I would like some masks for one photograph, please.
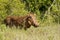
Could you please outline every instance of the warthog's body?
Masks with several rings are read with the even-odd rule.
[[[34,15],[35,14],[27,14],[29,15],[19,17],[17,16],[7,16],[5,20],[4,19],[4,24],[5,22],[6,26],[10,26],[10,27],[14,25],[17,27],[18,26],[24,27],[25,29],[28,28],[32,25],[35,27],[38,27],[39,25]]]

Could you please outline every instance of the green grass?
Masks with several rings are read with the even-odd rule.
[[[4,25],[0,25],[0,40],[60,40],[59,36],[60,38],[60,25],[53,25],[42,27],[41,26],[37,28],[35,28],[32,26],[25,31],[24,29],[20,30],[22,29],[11,28],[13,29],[9,28],[8,28],[3,24]]]

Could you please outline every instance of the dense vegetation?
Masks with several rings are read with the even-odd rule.
[[[60,0],[0,0],[0,40],[60,40],[60,4]],[[3,25],[3,21],[6,17],[6,16],[10,15],[14,16],[13,15],[19,16],[23,16],[29,14],[27,13],[32,12],[36,14],[37,16],[36,17],[40,24],[40,28],[39,26],[37,29],[33,27],[33,26],[26,31],[22,29],[22,30],[14,28],[11,29],[6,27],[4,23]],[[57,25],[58,23],[59,25]],[[55,26],[55,24],[56,24],[56,25]],[[44,26],[44,27],[43,28],[43,26]]]
[[[38,18],[41,24],[44,23],[48,23],[46,24],[53,23],[60,23],[60,6],[59,8],[60,4],[60,1],[58,0],[0,0],[0,22],[2,22],[7,15],[14,15],[18,16],[25,15],[29,12],[35,12],[33,13],[37,14],[37,18]],[[46,21],[47,20],[49,21]]]

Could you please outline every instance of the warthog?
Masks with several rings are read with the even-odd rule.
[[[35,15],[31,13],[32,14],[29,14],[25,16],[7,16],[5,20],[4,19],[4,24],[5,22],[6,26],[10,26],[10,27],[14,25],[17,27],[17,26],[21,26],[21,29],[23,26],[25,30],[26,29],[30,27],[31,25],[35,27],[38,27],[39,25],[39,24],[36,19]]]

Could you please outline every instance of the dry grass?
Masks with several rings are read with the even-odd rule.
[[[32,27],[27,30],[25,31],[23,28],[22,30],[14,28],[10,29],[12,28],[6,28],[5,25],[1,25],[0,30],[0,40],[60,40],[60,25],[49,26],[43,27],[33,28],[35,27],[31,26]]]

